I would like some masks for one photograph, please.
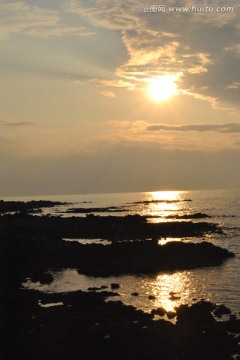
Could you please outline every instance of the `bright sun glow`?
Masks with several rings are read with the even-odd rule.
[[[151,80],[148,85],[147,88],[147,92],[150,99],[157,102],[161,102],[169,100],[171,98],[177,94],[177,88],[174,77],[169,75],[165,75],[167,76],[162,76]]]
[[[154,200],[161,200],[172,201],[176,201],[182,198],[183,192],[184,191],[156,191],[152,192],[148,192],[147,194]]]

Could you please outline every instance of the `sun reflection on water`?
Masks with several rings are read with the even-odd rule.
[[[187,272],[178,272],[180,273],[166,274],[162,274],[158,275],[156,279],[152,284],[152,292],[155,297],[155,302],[153,303],[154,307],[163,307],[167,311],[174,311],[174,308],[182,303],[188,302],[190,295],[190,280]]]
[[[159,200],[170,201],[181,200],[184,193],[184,191],[157,191],[153,192],[149,192],[147,193],[149,197],[153,200]]]
[[[186,192],[182,191],[158,191],[156,192],[149,192],[145,194],[145,200],[144,205],[141,210],[142,215],[148,215],[157,217],[150,220],[153,222],[162,221],[161,218],[165,221],[167,216],[172,215],[181,211],[185,210],[185,205],[184,201],[186,200]]]

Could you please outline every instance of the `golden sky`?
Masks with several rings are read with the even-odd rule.
[[[0,95],[1,99],[0,116],[0,194],[6,195],[79,193],[83,192],[134,191],[223,187],[237,187],[240,179],[239,157],[240,153],[240,95],[240,7],[236,0],[201,2],[185,1],[149,2],[134,0],[123,1],[119,0],[37,0],[15,1],[0,1]]]

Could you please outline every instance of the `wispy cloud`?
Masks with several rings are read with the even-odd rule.
[[[110,91],[106,91],[108,90],[104,91],[100,91],[98,92],[99,94],[107,97],[111,97],[112,98],[116,96],[116,94],[114,92]]]
[[[0,125],[10,127],[19,127],[32,126],[36,124],[33,122],[22,121],[18,122],[8,122],[0,121]]]
[[[236,90],[240,88],[240,82],[234,82],[229,85],[227,85],[226,90],[227,90],[231,89]]]
[[[143,23],[140,17],[138,16],[141,10],[141,4],[134,0],[129,0],[125,3],[117,0],[113,1],[105,0],[95,0],[90,6],[85,4],[85,7],[81,1],[75,0],[71,0],[65,2],[63,9],[67,12],[75,14],[85,18],[95,26],[103,27],[109,29],[115,29],[119,30],[128,29],[132,29],[139,25],[139,23]]]
[[[232,133],[239,133],[240,131],[240,124],[236,123],[228,123],[226,124],[205,124],[183,125],[164,125],[166,124],[152,125],[146,127],[146,130],[153,131],[165,131],[184,132],[192,131],[199,132],[211,132]]]
[[[74,36],[79,37],[88,37],[94,35],[94,32],[88,31],[83,27],[82,26],[76,27],[68,27],[64,25],[59,26],[55,25],[57,26],[50,26],[45,28],[41,27],[35,27],[31,29],[27,29],[25,30],[25,34],[32,37],[38,37],[42,38],[53,37],[61,37],[65,36],[70,37]]]
[[[36,37],[43,37],[76,36],[86,37],[94,34],[82,26],[76,27],[69,26],[63,22],[62,15],[60,11],[43,8],[29,4],[24,1],[17,1],[13,2],[1,1],[0,6],[0,16],[1,20],[0,25],[0,39],[5,39],[14,34],[22,33],[29,36]]]
[[[88,80],[92,83],[97,83],[107,87],[124,88],[124,87],[128,88],[132,85],[131,82],[129,82],[122,80],[116,79],[111,80],[103,79],[94,79],[96,78]]]

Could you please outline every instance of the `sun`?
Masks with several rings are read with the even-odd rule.
[[[147,87],[147,93],[150,99],[157,102],[163,102],[169,100],[174,96],[177,94],[177,86],[175,82],[175,78],[173,76],[167,75],[163,76],[153,79],[150,80]]]

